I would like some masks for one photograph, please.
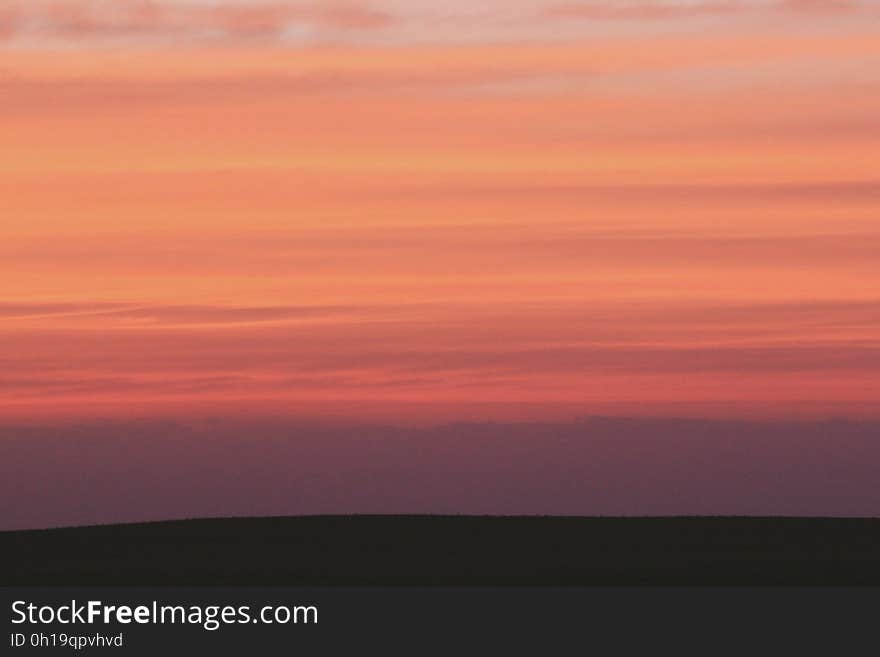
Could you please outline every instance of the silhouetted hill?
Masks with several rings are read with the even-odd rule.
[[[229,519],[209,519],[0,533],[3,584],[333,584],[427,585],[448,584],[688,584],[880,584],[880,519],[706,517],[630,518],[435,516],[307,516]]]

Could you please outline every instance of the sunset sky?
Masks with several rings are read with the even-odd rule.
[[[490,0],[486,2],[237,0],[2,0],[0,18],[0,421],[259,414],[391,421],[562,419],[592,414],[803,418],[880,416],[880,2],[869,0]]]

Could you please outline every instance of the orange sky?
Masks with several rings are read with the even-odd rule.
[[[203,411],[381,406],[392,418],[483,404],[488,416],[506,418],[527,405],[548,416],[614,409],[614,413],[765,413],[796,416],[813,407],[834,414],[875,414],[880,399],[880,13],[877,2],[534,2],[451,3],[442,13],[423,2],[350,3],[38,0],[3,4],[0,21],[0,418]]]

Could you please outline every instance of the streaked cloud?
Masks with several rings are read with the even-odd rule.
[[[173,306],[140,306],[135,304],[85,303],[0,303],[0,322],[62,320],[74,321],[106,318],[112,321],[127,321],[133,324],[152,325],[248,324],[311,319],[341,316],[354,312],[361,314],[370,310],[356,307],[288,306],[274,307],[234,307],[189,305]]]
[[[168,43],[229,42],[254,40],[267,41],[282,39],[288,31],[300,27],[341,31],[385,28],[393,23],[393,17],[387,13],[357,1],[341,0],[337,2],[294,0],[246,2],[222,0],[205,3],[196,3],[177,0],[9,0],[0,15],[0,24],[7,39],[16,36],[24,39],[65,41],[86,43],[116,40]]]
[[[755,8],[754,5],[735,0],[699,1],[695,2],[662,0],[654,1],[627,0],[618,2],[600,0],[595,2],[577,2],[550,7],[546,13],[551,16],[605,20],[621,19],[632,20],[653,20],[724,15]]]
[[[866,0],[752,0],[600,0],[589,1],[564,3],[547,8],[547,15],[563,18],[581,18],[593,20],[616,20],[643,21],[689,19],[719,16],[744,15],[764,15],[782,12],[824,14],[840,14],[864,11],[871,9],[871,3]]]
[[[816,22],[826,19],[875,15],[874,0],[595,0],[553,2],[549,0],[493,0],[477,6],[457,0],[440,5],[416,0],[7,0],[0,12],[0,40],[19,45],[55,44],[90,48],[125,45],[169,47],[203,45],[305,45],[349,43],[383,45],[580,40],[603,35],[591,26],[625,25],[636,34],[652,33],[658,25],[685,25],[691,21],[741,22],[744,29],[758,21],[782,22],[790,19]]]
[[[554,2],[525,0],[439,6],[421,0],[360,2],[5,2],[0,115],[0,279],[11,282],[0,294],[0,417],[91,417],[237,407],[245,417],[267,407],[289,419],[305,405],[397,418],[460,417],[476,404],[505,420],[525,410],[544,420],[587,406],[631,414],[699,408],[710,414],[766,411],[793,418],[809,412],[875,408],[878,400],[878,140],[880,43],[869,3],[693,2],[576,3],[552,17]]]
[[[750,399],[768,385],[779,409],[821,393],[826,404],[869,400],[877,393],[868,384],[880,367],[880,346],[875,331],[880,312],[878,301],[757,304],[722,304],[708,300],[681,303],[590,301],[514,304],[498,299],[473,304],[425,303],[397,306],[311,309],[178,307],[133,308],[124,304],[5,304],[0,329],[6,350],[0,359],[4,415],[28,404],[58,407],[173,403],[187,408],[199,403],[362,399],[373,402],[443,404],[473,400],[515,402],[518,398],[548,404],[574,404],[638,403],[640,399],[670,403]]]
[[[780,8],[797,11],[827,13],[850,12],[873,9],[876,10],[874,0],[780,0]]]

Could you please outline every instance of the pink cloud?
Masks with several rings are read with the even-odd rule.
[[[379,29],[392,23],[392,16],[373,8],[347,2],[332,4],[284,0],[252,3],[220,2],[202,6],[185,5],[175,2],[151,0],[10,0],[9,4],[0,9],[0,38],[19,36],[81,40],[98,38],[137,37],[160,39],[171,38],[179,39],[212,38],[239,39],[279,37],[288,27],[296,25],[339,30]]]
[[[597,19],[619,19],[650,20],[730,13],[742,9],[742,4],[731,0],[716,0],[698,3],[674,3],[650,1],[620,2],[610,2],[603,0],[566,4],[551,7],[548,11],[550,15],[562,17],[577,17]]]
[[[242,6],[241,5],[222,5],[202,10],[191,10],[189,18],[195,27],[204,21],[230,36],[245,37],[260,37],[278,35],[290,24],[303,23],[319,27],[345,30],[379,28],[389,25],[392,21],[391,15],[371,8],[349,4],[342,4],[328,7],[319,5],[301,5],[285,3]]]
[[[13,37],[17,33],[19,28],[20,12],[17,7],[0,7],[0,41]]]
[[[857,0],[781,0],[780,5],[782,8],[793,11],[824,12],[846,12],[859,10],[865,8],[863,4]]]
[[[602,20],[647,20],[674,19],[765,11],[806,12],[850,12],[865,9],[865,5],[857,0],[778,0],[778,2],[759,5],[738,0],[705,0],[701,2],[642,0],[633,0],[628,2],[603,0],[591,0],[551,6],[547,11],[547,15],[559,17],[575,17]]]

